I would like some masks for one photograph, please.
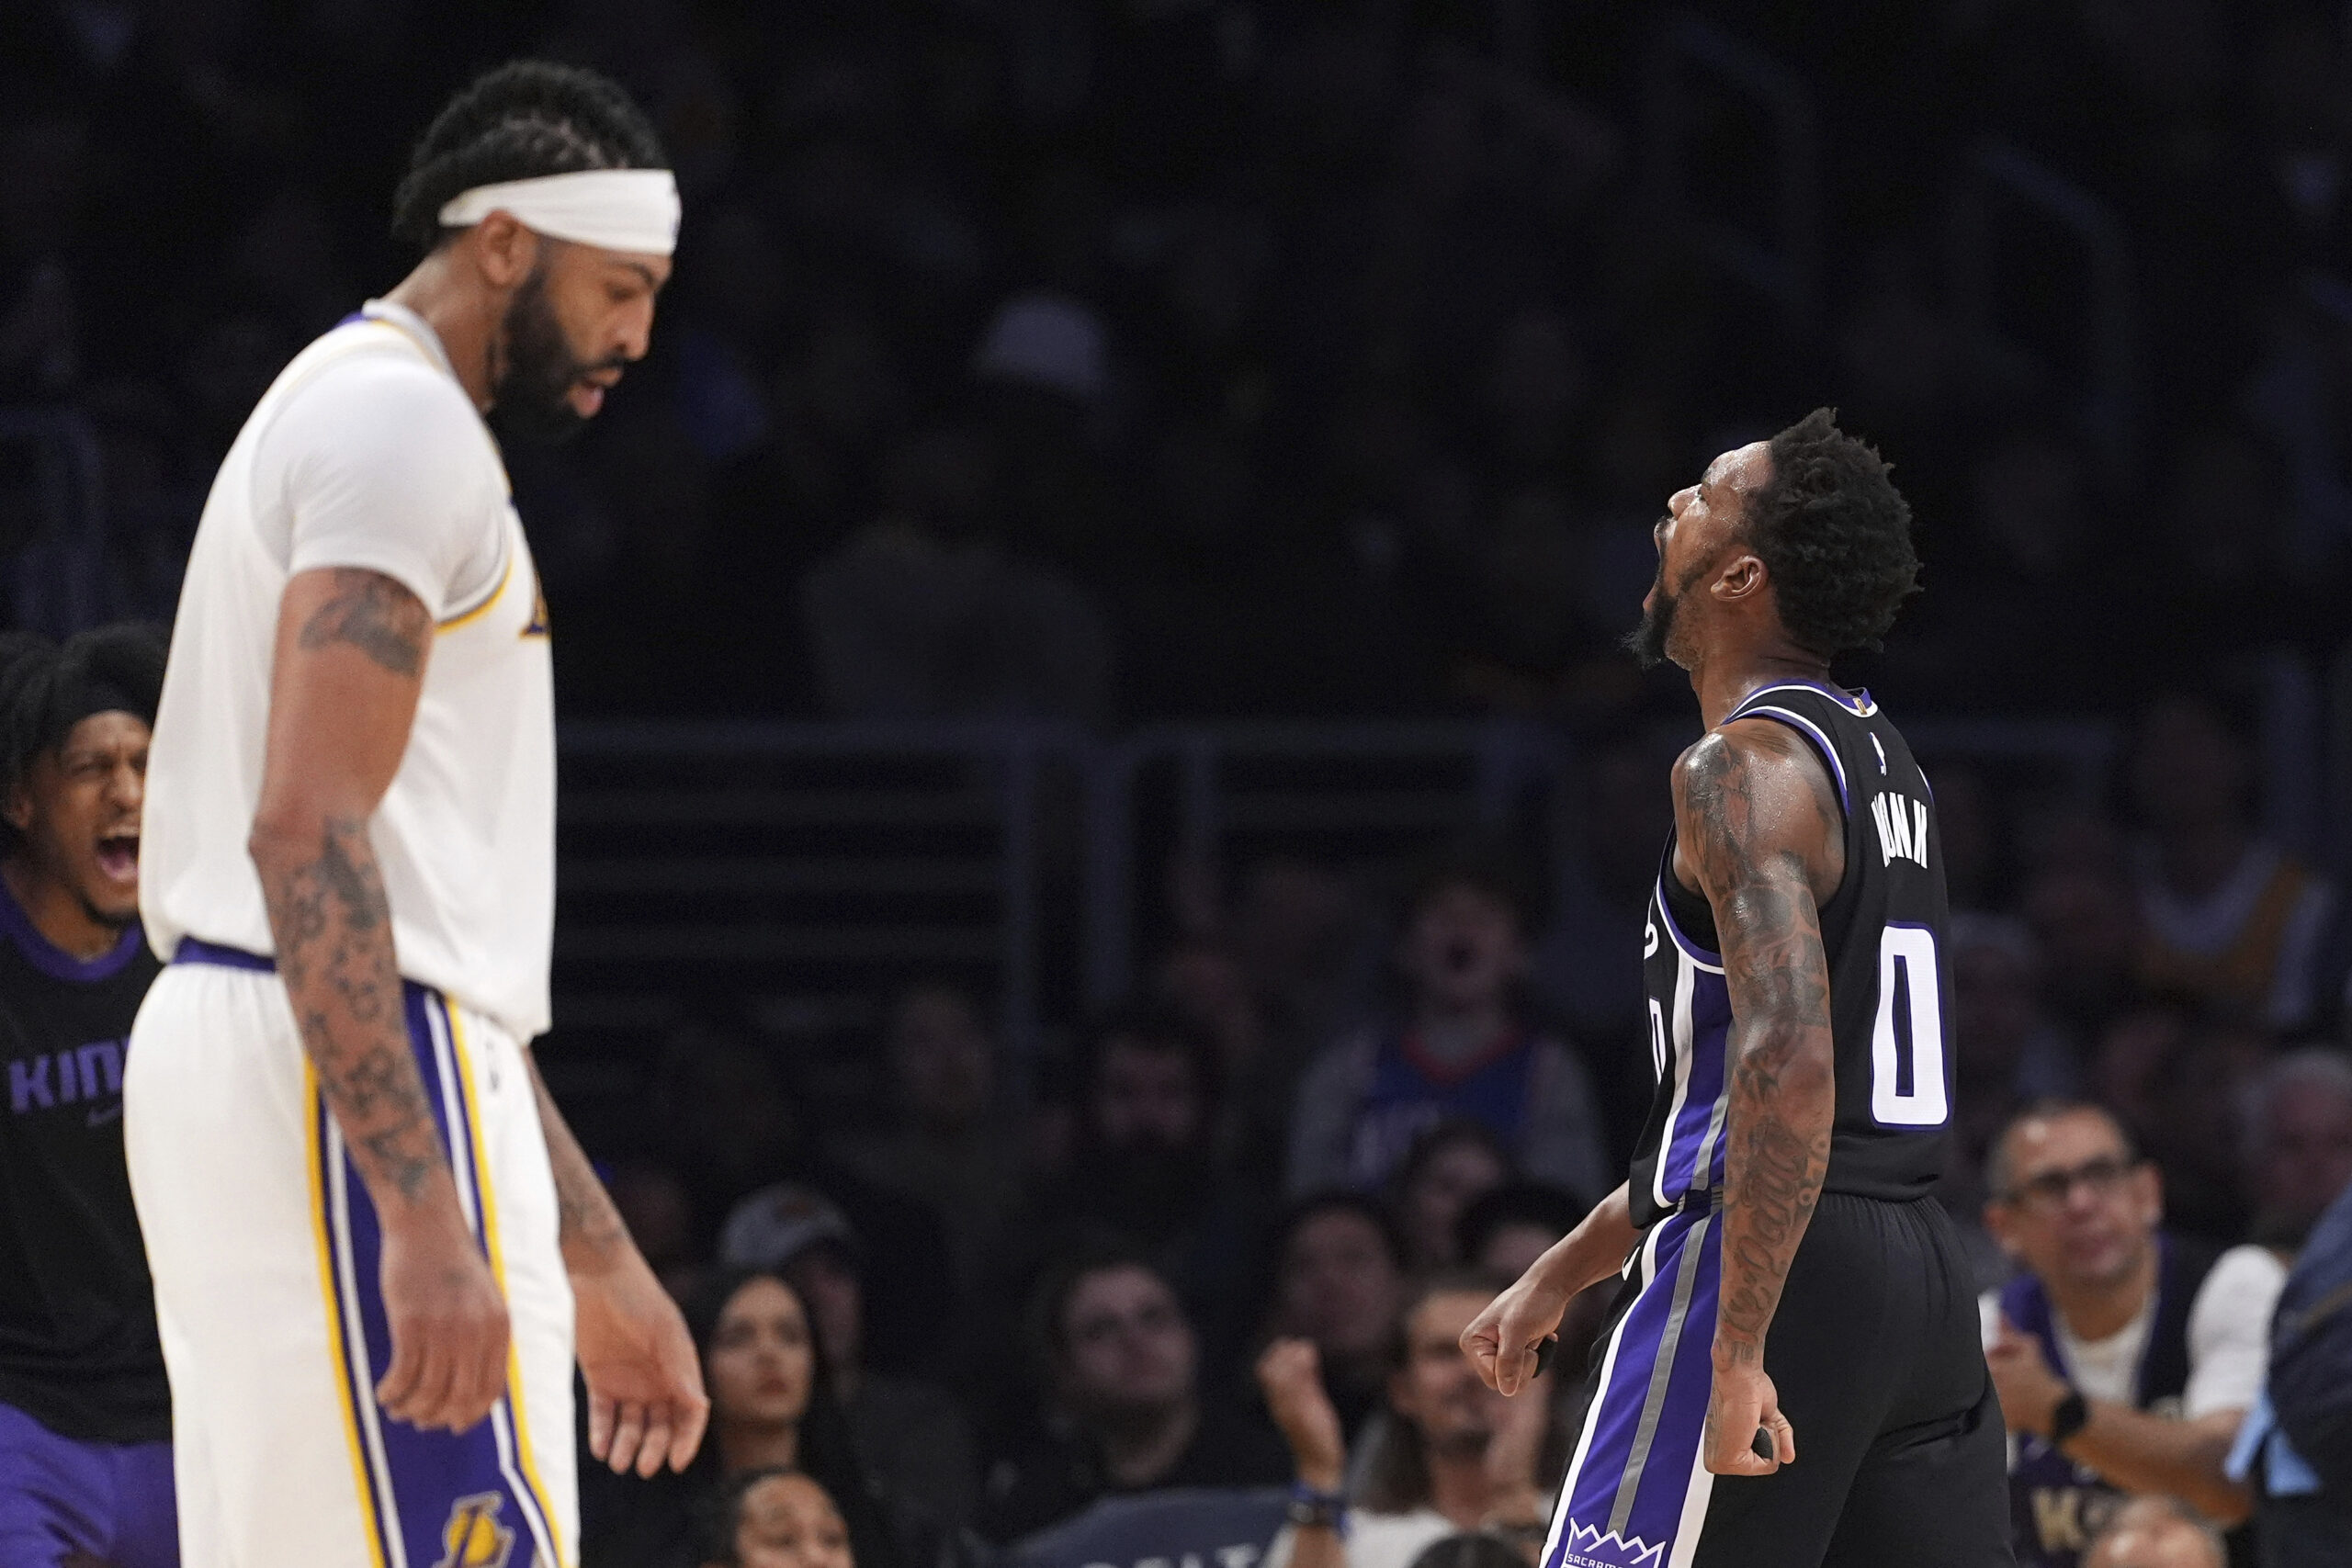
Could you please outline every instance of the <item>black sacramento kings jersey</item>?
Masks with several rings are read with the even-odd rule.
[[[1952,1096],[1952,1042],[1943,1002],[1951,991],[1946,937],[1947,896],[1931,795],[1905,741],[1868,696],[1810,682],[1772,684],[1751,694],[1727,719],[1763,718],[1787,725],[1811,743],[1823,759],[1844,807],[1846,865],[1842,883],[1818,913],[1829,978],[1836,1073],[1836,1110],[1825,1190],[1895,1200],[1923,1196],[1940,1173]],[[1645,978],[1657,1089],[1628,1182],[1633,1218],[1645,1228],[1695,1190],[1702,1194],[1724,1182],[1727,1033],[1732,1013],[1710,904],[1676,882],[1670,838],[1645,932]]]

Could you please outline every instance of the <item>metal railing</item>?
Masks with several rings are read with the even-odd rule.
[[[2110,483],[2127,477],[2139,445],[2135,298],[2132,247],[2122,225],[2105,203],[2013,145],[1989,141],[1977,146],[1962,163],[1950,213],[1951,284],[1954,316],[1984,353],[2016,365],[2029,365],[2059,387]],[[2082,320],[2084,366],[2080,386],[2064,388],[2066,367],[2047,363],[2017,338],[1994,286],[1997,251],[2004,238],[2016,236],[2020,215],[2032,215],[2054,226],[2071,240],[2081,266],[2086,299]]]
[[[1647,200],[1699,241],[1699,253],[1717,268],[1757,290],[1776,307],[1788,337],[1801,340],[1817,325],[1820,268],[1821,152],[1818,119],[1810,93],[1800,77],[1771,55],[1697,15],[1677,11],[1665,19],[1652,45],[1644,103],[1644,178]],[[1770,143],[1772,175],[1770,234],[1762,237],[1713,219],[1691,194],[1690,139],[1700,116],[1694,111],[1697,96],[1706,87],[1729,93],[1754,111]]]
[[[1214,864],[1231,859],[1236,840],[1250,836],[1258,849],[1303,848],[1360,860],[1404,843],[1417,848],[1473,829],[1498,831],[1531,792],[1546,792],[1561,783],[1568,748],[1557,730],[1500,721],[1362,724],[1297,721],[1163,727],[1147,730],[1101,751],[1091,777],[1085,918],[1085,998],[1097,1006],[1122,995],[1132,984],[1136,942],[1136,868],[1139,852],[1138,787],[1155,769],[1173,774],[1171,849],[1193,862]]]
[[[1018,1072],[1032,1056],[1048,1017],[1110,1002],[1132,987],[1152,922],[1138,870],[1161,852],[1211,863],[1286,856],[1360,867],[1395,862],[1474,829],[1538,845],[1573,795],[1575,753],[1563,732],[1520,721],[1412,723],[1269,722],[1158,727],[1113,741],[1039,724],[572,722],[563,726],[556,988],[560,1029],[642,1038],[715,996],[767,1000],[771,1016],[875,1023],[874,999],[919,972],[957,974],[997,999]],[[1920,717],[1905,728],[1929,768],[1956,760],[2030,773],[2089,805],[2108,791],[2120,737],[2108,721]],[[1047,918],[1056,898],[1076,904],[1074,916]],[[2336,713],[2352,711],[2339,678]]]
[[[102,621],[119,608],[108,582],[102,464],[97,442],[86,420],[69,405],[0,409],[0,452],[14,454],[23,466],[25,514],[0,519],[9,547],[4,569],[9,625],[61,637]]]
[[[646,1002],[684,987],[763,992],[821,983],[871,989],[920,967],[967,975],[1001,998],[1010,1044],[1024,1058],[1035,1043],[1040,967],[1038,815],[1040,773],[1057,761],[1082,774],[1092,753],[1078,732],[1033,723],[836,724],[612,721],[566,723],[560,734],[561,787],[557,990],[594,1012],[636,1022],[662,1014]]]

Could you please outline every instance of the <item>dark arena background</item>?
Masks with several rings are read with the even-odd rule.
[[[1250,1540],[1249,1522],[1119,1515],[1113,1545],[1038,1536],[1104,1496],[1287,1485],[1293,1466],[1251,1368],[1273,1336],[1312,1339],[1354,1453],[1419,1418],[1384,1371],[1417,1276],[1499,1261],[1498,1234],[1555,1237],[1622,1174],[1653,1087],[1638,935],[1671,814],[1667,771],[1700,728],[1687,682],[1621,650],[1657,570],[1652,525],[1712,457],[1826,406],[1884,454],[1915,510],[1923,587],[1878,652],[1838,665],[1904,727],[1933,783],[1952,920],[1958,1134],[1942,1192],[1989,1290],[2014,1267],[1985,1230],[1987,1146],[2021,1106],[2054,1095],[2101,1103],[2158,1168],[2176,1246],[2294,1245],[2352,1170],[2351,912],[2338,888],[2352,852],[2352,10],[2290,0],[2012,0],[1681,8],[1601,0],[953,0],[477,5],[453,0],[14,0],[0,10],[0,623],[57,635],[126,617],[169,621],[206,487],[254,401],[299,347],[408,269],[388,216],[408,148],[438,105],[480,69],[526,53],[594,66],[628,85],[658,124],[686,210],[650,353],[577,444],[506,452],[552,619],[560,716],[560,899],[545,1073],[666,1283],[691,1300],[726,1259],[790,1267],[827,1364],[793,1426],[800,1463],[840,1494],[861,1568],[1117,1563]],[[1446,968],[1493,974],[1481,1006],[1544,1064],[1444,1117],[1380,1116],[1386,1048],[1445,1013]],[[758,1445],[722,1397],[714,1460],[680,1483],[590,1486],[586,1562],[700,1568],[681,1519]],[[1096,1358],[1070,1303],[1123,1268],[1139,1278],[1129,1360]],[[1359,1513],[1444,1512],[1424,1488],[1362,1462]],[[1521,1484],[1549,1502],[1576,1429],[1567,1386]],[[1413,945],[1453,899],[1476,907],[1436,959]],[[1353,1568],[1408,1568],[1360,1529]]]

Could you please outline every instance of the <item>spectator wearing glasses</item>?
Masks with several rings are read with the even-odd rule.
[[[1032,1334],[1046,1403],[1045,1428],[999,1457],[988,1477],[977,1528],[990,1540],[1004,1546],[1069,1517],[1101,1497],[1178,1487],[1229,1487],[1280,1484],[1291,1478],[1283,1445],[1271,1428],[1219,1404],[1203,1387],[1196,1334],[1174,1290],[1144,1255],[1114,1247],[1079,1253],[1050,1270],[1032,1299]]]
[[[2257,1398],[2267,1367],[2267,1326],[2284,1273],[2276,1254],[2253,1246],[2213,1256],[2162,1231],[2162,1180],[2110,1112],[2086,1102],[2041,1101],[2018,1113],[1994,1142],[1988,1161],[1987,1229],[2021,1271],[1982,1301],[1988,1360],[2011,1436],[2011,1490],[2018,1561],[2030,1568],[2074,1568],[2128,1495],[2170,1495],[2225,1527],[2247,1517],[2249,1494],[2223,1472],[2240,1422]]]

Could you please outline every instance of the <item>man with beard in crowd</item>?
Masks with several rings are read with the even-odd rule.
[[[1000,1304],[1024,1301],[1049,1260],[1086,1246],[1115,1243],[1148,1258],[1176,1290],[1211,1348],[1221,1351],[1237,1325],[1229,1316],[1242,1297],[1257,1225],[1249,1202],[1217,1172],[1212,1153],[1219,1085],[1214,1043],[1182,1014],[1155,1003],[1115,1010],[1093,1027],[1079,1066],[1077,1130],[1069,1173],[1037,1191],[1008,1228],[994,1298]]]
[[[125,1148],[150,1258],[173,1397],[183,1553],[189,1568],[575,1560],[574,1354],[588,1388],[590,1449],[617,1469],[686,1465],[708,1412],[688,1334],[541,1082],[527,1045],[548,1027],[554,863],[554,709],[548,617],[487,412],[515,432],[577,429],[646,348],[680,219],[676,185],[648,120],[619,87],[588,71],[519,61],[462,89],[425,131],[395,198],[395,231],[423,254],[410,276],[301,352],[264,395],[220,468],[193,543],[154,731],[145,807],[141,909],[149,941],[170,961],[138,1014],[125,1083]]]

